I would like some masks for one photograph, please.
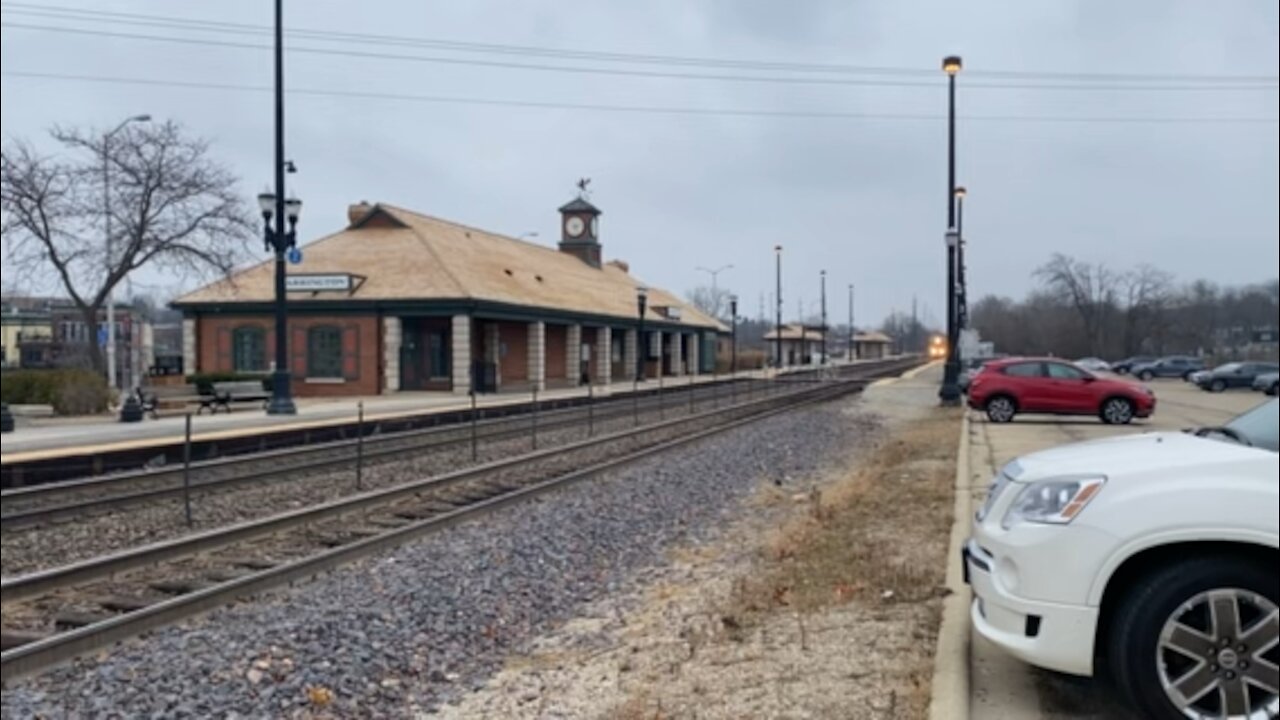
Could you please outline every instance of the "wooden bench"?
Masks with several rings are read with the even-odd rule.
[[[255,380],[251,381],[236,381],[214,382],[212,386],[213,396],[209,407],[215,415],[218,408],[223,408],[227,413],[231,412],[231,403],[257,402],[262,404],[264,409],[270,399],[271,394],[265,390],[262,381]]]
[[[200,406],[198,413],[208,407],[212,407],[215,399],[213,395],[200,393],[198,389],[190,385],[161,385],[145,387],[139,387],[136,392],[139,403],[144,413],[148,414],[154,419],[158,419],[160,406],[164,404],[186,404],[198,402]]]

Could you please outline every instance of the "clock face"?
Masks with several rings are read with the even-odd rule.
[[[591,235],[594,239],[598,237],[598,217],[594,217],[591,219],[590,228]]]
[[[585,229],[585,223],[581,217],[574,216],[567,219],[565,225],[566,233],[571,237],[580,237],[583,233]]]

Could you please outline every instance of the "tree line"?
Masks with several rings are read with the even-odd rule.
[[[1094,356],[1113,359],[1136,355],[1205,354],[1226,357],[1275,357],[1275,333],[1280,322],[1280,279],[1228,287],[1203,280],[1179,283],[1170,273],[1146,264],[1124,271],[1057,253],[1033,273],[1041,285],[1021,300],[988,294],[970,308],[970,324],[1001,353],[1051,355],[1066,357]]]

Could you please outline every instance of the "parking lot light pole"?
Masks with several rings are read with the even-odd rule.
[[[827,316],[826,293],[825,285],[826,277],[825,269],[820,271],[821,311],[822,334],[821,337],[821,365],[827,365],[827,337],[828,329],[827,324],[828,320]]]
[[[847,359],[850,363],[854,360],[854,298],[855,286],[851,282],[848,287],[848,336]]]
[[[646,313],[648,288],[644,286],[636,287],[638,315],[638,326],[636,342],[637,365],[636,370],[636,379],[637,383],[645,380],[645,367],[648,350],[644,341],[644,322]]]
[[[957,296],[957,333],[968,325],[967,293],[967,286],[965,268],[965,246],[966,242],[963,232],[963,206],[967,191],[965,187],[960,186],[955,189],[956,211],[956,228],[958,239],[956,250]]]
[[[956,89],[956,76],[962,68],[961,57],[949,56],[943,59],[942,67],[948,78],[948,156],[947,223],[946,243],[947,273],[946,295],[947,301],[947,334],[948,346],[943,381],[938,395],[943,405],[954,406],[959,404],[961,395],[958,384],[959,374],[959,361],[956,347],[957,341],[956,316],[956,264],[958,237],[956,230],[955,133]]]

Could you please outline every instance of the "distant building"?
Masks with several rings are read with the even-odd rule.
[[[95,342],[103,345],[100,335],[104,335],[106,326],[106,307],[100,309],[96,326],[87,325],[80,310],[67,299],[18,296],[5,296],[2,311],[5,367],[21,367],[31,369],[72,367],[89,368],[89,344]],[[116,386],[124,389],[137,384],[151,361],[148,322],[132,305],[117,303],[115,308]]]
[[[854,353],[855,359],[864,360],[871,360],[889,357],[893,339],[885,333],[874,331],[856,332],[853,337]]]
[[[581,196],[560,208],[561,236],[558,250],[388,205],[361,203],[348,208],[348,227],[301,248],[302,262],[289,268],[289,361],[297,395],[370,395],[411,390],[470,391],[520,390],[634,379],[642,356],[644,377],[712,372],[717,336],[729,329],[663,289],[649,287],[641,336],[636,289],[643,284],[623,261],[603,262],[597,208]],[[274,369],[273,262],[265,262],[177,299],[172,305],[183,312],[183,371],[265,373]]]
[[[41,366],[42,357],[30,349],[24,356],[22,349],[24,343],[46,342],[52,337],[52,329],[48,310],[35,303],[22,301],[28,298],[6,298],[0,304],[0,367],[11,368]]]
[[[779,343],[781,346],[781,363],[783,367],[815,364],[820,362],[824,343],[825,330],[821,325],[789,324],[779,329],[775,328],[764,335],[767,355],[771,360],[777,357]]]

